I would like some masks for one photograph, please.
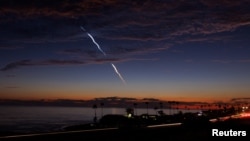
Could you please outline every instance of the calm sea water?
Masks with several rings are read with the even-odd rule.
[[[61,131],[63,127],[68,126],[82,124],[91,123],[95,114],[94,108],[72,107],[32,107],[18,106],[20,107],[14,106],[0,106],[0,132],[4,132],[27,133],[38,133],[42,132]],[[102,115],[109,114],[126,114],[126,110],[123,108],[105,108],[101,109],[96,109],[96,113],[99,120]],[[147,113],[147,109],[138,109],[135,111],[138,115],[140,114]],[[148,114],[156,114],[156,111],[152,109],[148,109]],[[163,111],[168,114],[170,111],[166,109]],[[177,112],[172,110],[172,113]]]

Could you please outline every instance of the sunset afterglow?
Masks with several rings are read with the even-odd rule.
[[[147,98],[153,98],[161,100],[216,102],[220,101],[230,102],[234,99],[249,99],[250,85],[250,42],[249,37],[250,33],[249,6],[248,1],[242,3],[234,1],[230,3],[223,1],[188,1],[184,2],[172,1],[167,2],[154,0],[133,2],[119,0],[115,1],[105,1],[94,0],[90,1],[77,1],[70,3],[64,1],[54,4],[47,1],[42,5],[36,2],[24,3],[20,0],[14,5],[5,1],[1,4],[0,37],[1,42],[0,47],[0,73],[1,99],[20,99],[24,100],[57,99],[85,100],[109,97],[123,97],[140,99]],[[80,30],[81,25],[85,30]]]

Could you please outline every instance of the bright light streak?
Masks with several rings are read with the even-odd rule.
[[[241,117],[250,117],[250,113],[243,113],[242,112]]]
[[[112,62],[111,65],[115,71],[116,73],[122,81],[125,85],[126,83],[126,82],[123,78],[121,74],[119,72],[116,67]]]
[[[46,135],[58,135],[63,134],[78,133],[88,132],[103,131],[112,130],[116,130],[119,128],[103,128],[101,129],[91,129],[87,130],[71,131],[59,132],[43,133],[32,134],[16,135],[6,136],[0,137],[0,139],[3,138],[1,139],[14,138],[29,137],[39,136]]]
[[[86,31],[81,25],[81,29],[85,32],[88,33],[86,34],[90,37],[92,41],[103,54],[105,57],[106,55],[106,54],[101,48],[97,42],[95,40],[91,34],[87,32]]]
[[[150,128],[162,127],[175,126],[179,126],[183,123],[172,123],[168,124],[164,124],[156,125],[150,125],[146,127]]]
[[[96,45],[100,52],[102,52],[103,55],[106,56],[106,54],[101,48],[98,43],[97,43],[93,37],[90,33],[88,33],[84,27],[80,26],[80,27],[83,31],[87,33],[87,35],[91,38],[92,42]],[[116,67],[112,62],[111,65],[113,68],[115,72],[119,77],[123,83],[124,84],[126,84],[126,82],[123,78],[121,74],[119,72]]]

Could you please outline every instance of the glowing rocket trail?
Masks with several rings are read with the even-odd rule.
[[[119,72],[116,67],[112,62],[111,65],[117,74],[125,85],[126,83],[126,82],[123,78],[121,74]]]
[[[85,32],[86,32],[88,36],[92,39],[93,42],[97,47],[103,54],[105,57],[106,55],[106,53],[101,49],[99,45],[92,36],[93,35],[89,34],[81,25],[81,29]]]
[[[91,38],[92,42],[96,45],[100,52],[102,52],[105,57],[106,55],[107,54],[103,51],[99,45],[95,40],[92,35],[85,30],[81,25],[80,27],[83,31],[87,33],[87,35]],[[124,85],[125,83],[126,85],[126,81],[124,80],[122,76],[119,72],[116,67],[113,63],[110,63],[113,68],[115,72],[119,77],[122,81]]]

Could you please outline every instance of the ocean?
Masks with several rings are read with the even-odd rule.
[[[82,124],[92,123],[95,115],[95,109],[91,108],[81,107],[42,107],[12,106],[0,106],[0,133],[16,133],[20,134],[33,133],[41,133],[57,131],[62,131],[63,127]],[[97,118],[100,119],[102,115],[111,114],[121,114],[126,115],[126,108],[97,108],[96,111]],[[136,108],[135,113],[139,115],[145,113],[152,114],[156,114],[156,110],[152,109],[137,109]],[[168,113],[171,112],[167,109],[164,109],[164,113]],[[172,110],[172,113],[179,111]]]

